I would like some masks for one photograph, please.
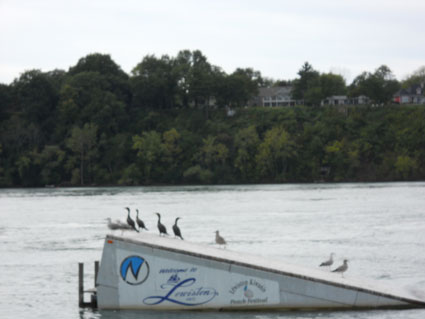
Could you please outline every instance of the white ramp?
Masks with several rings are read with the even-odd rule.
[[[342,278],[339,274],[325,272],[318,269],[309,269],[267,259],[262,257],[238,253],[231,250],[196,244],[185,241],[144,233],[126,237],[109,235],[106,238],[99,273],[97,279],[97,295],[99,309],[182,309],[229,310],[244,309],[343,309],[397,307],[425,307],[425,300],[421,300],[404,290],[385,287],[380,283],[349,278]]]

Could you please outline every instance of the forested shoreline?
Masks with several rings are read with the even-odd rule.
[[[306,63],[300,71],[300,78],[292,81],[297,93],[305,100],[310,97],[311,103],[293,107],[271,108],[246,107],[247,102],[261,86],[274,84],[252,69],[237,69],[233,74],[226,74],[208,62],[199,51],[182,51],[175,58],[147,56],[128,76],[108,55],[93,54],[83,58],[67,71],[42,72],[37,70],[27,71],[9,85],[0,85],[0,187],[76,186],[99,185],[165,185],[309,182],[411,181],[425,179],[425,110],[423,106],[403,106],[384,104],[391,92],[403,84],[379,74],[387,69],[380,67],[375,73],[363,74],[363,83],[357,78],[350,87],[339,85],[342,79],[332,75],[321,76]],[[334,93],[332,83],[337,91],[346,90],[361,94],[363,89],[369,89],[367,83],[381,84],[379,107],[368,106],[318,107],[314,102],[322,90],[317,85],[327,83],[327,94]]]

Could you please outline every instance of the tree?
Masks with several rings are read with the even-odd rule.
[[[14,98],[17,103],[16,111],[22,112],[22,116],[31,123],[40,128],[41,136],[40,142],[44,142],[48,141],[53,130],[55,119],[55,109],[57,105],[59,92],[54,84],[54,80],[49,77],[49,75],[38,70],[25,71],[18,79],[13,82],[11,86],[13,90]]]
[[[8,118],[13,110],[12,95],[12,89],[10,86],[6,85],[0,84],[0,123]]]
[[[416,85],[425,84],[425,66],[422,66],[419,68],[406,78],[402,83],[403,88],[407,88],[411,86]]]
[[[57,185],[61,183],[65,177],[63,173],[63,166],[65,161],[66,153],[59,146],[55,145],[46,145],[40,153],[36,155],[35,163],[41,167],[40,175],[41,181],[41,185]]]
[[[84,186],[84,180],[85,162],[89,161],[89,167],[90,165],[90,160],[94,157],[95,153],[95,149],[97,141],[97,131],[98,129],[96,125],[91,123],[86,123],[82,128],[78,127],[74,127],[71,132],[71,135],[68,139],[66,143],[68,148],[72,150],[75,153],[79,155],[80,165],[79,173],[80,177],[80,184]]]
[[[400,177],[404,179],[408,179],[417,168],[417,163],[415,159],[410,157],[406,155],[401,155],[399,156],[398,156],[395,164],[395,168],[397,173]]]
[[[60,96],[60,102],[58,108],[58,123],[56,133],[57,142],[61,140],[69,129],[74,125],[81,126],[85,123],[92,122],[97,125],[100,133],[104,133],[110,136],[119,133],[128,121],[126,110],[127,105],[125,100],[120,98],[121,95],[116,93],[112,89],[114,86],[114,81],[98,72],[92,71],[88,71],[78,73],[68,78],[61,89]]]
[[[328,73],[324,74],[320,74],[320,83],[321,91],[323,98],[325,98],[336,95],[345,95],[347,90],[346,88],[346,84],[344,79],[341,75],[337,75],[332,73]]]
[[[183,152],[181,144],[182,138],[179,132],[174,128],[169,129],[171,130],[165,131],[162,135],[162,139],[163,157],[161,161],[164,167],[164,177],[167,179],[166,182],[171,182],[175,183],[181,176],[182,171],[181,166]]]
[[[244,180],[249,181],[255,180],[256,174],[256,169],[255,171],[256,164],[255,159],[260,141],[258,134],[254,125],[248,127],[240,130],[236,134],[234,143],[237,150],[237,154],[234,163],[235,167],[239,170]]]
[[[94,72],[98,73],[104,77],[108,79],[109,82],[116,82],[114,84],[119,84],[118,78],[122,80],[127,81],[129,77],[121,68],[118,64],[116,64],[108,54],[93,53],[86,56],[80,59],[75,66],[71,67],[68,72],[68,76],[73,76],[80,73],[90,72]],[[115,91],[123,88],[121,86],[117,85],[117,87],[111,87],[111,90]]]
[[[132,148],[137,151],[137,156],[140,160],[140,165],[144,174],[144,181],[150,183],[154,178],[158,179],[158,172],[162,169],[159,166],[163,154],[163,150],[161,138],[161,134],[155,131],[151,131],[147,132],[143,132],[141,136],[137,135],[133,136],[133,144]]]
[[[218,90],[216,96],[219,105],[222,105],[234,107],[239,107],[246,106],[249,100],[258,93],[259,83],[262,81],[260,72],[254,70],[249,68],[245,69],[238,68],[231,74],[227,76],[224,73],[220,79],[217,78],[217,85]]]
[[[288,133],[282,127],[274,127],[265,133],[264,139],[259,146],[259,150],[256,156],[256,162],[260,173],[263,177],[270,178],[276,181],[281,181],[285,179],[285,174],[288,172],[290,160],[296,155],[295,144]]]
[[[355,96],[364,95],[368,97],[375,103],[387,103],[391,101],[393,96],[397,91],[401,87],[399,83],[394,77],[390,69],[387,66],[383,65],[376,69],[374,73],[364,72],[355,78],[350,86],[350,95]]]
[[[294,98],[298,100],[305,99],[307,94],[309,90],[316,87],[320,87],[320,75],[318,71],[314,70],[312,66],[306,61],[301,68],[298,73],[299,79],[294,80],[293,85],[294,85],[293,94]],[[310,91],[310,96],[314,95]],[[309,104],[312,101],[308,101]]]
[[[208,119],[208,108],[212,98],[216,95],[217,87],[217,83],[216,79],[220,78],[221,69],[210,64],[205,56],[198,50],[192,51],[184,50],[179,52],[175,60],[174,70],[178,78],[178,83],[180,99],[184,104],[184,106],[205,107],[207,116]]]
[[[214,169],[217,165],[224,164],[227,158],[229,153],[228,149],[224,144],[216,142],[216,137],[209,135],[207,138],[203,139],[203,144],[200,150],[200,155],[202,163],[210,170]]]
[[[175,96],[177,93],[177,76],[173,71],[173,60],[166,55],[163,56],[159,59],[152,55],[149,55],[144,58],[142,62],[137,65],[132,71],[132,76],[131,80],[133,92],[133,105],[140,108],[143,107],[164,109],[174,107],[175,103]]]
[[[135,155],[131,152],[132,142],[131,136],[128,132],[124,132],[108,137],[105,133],[101,134],[99,142],[99,151],[102,155],[96,163],[97,170],[96,168],[95,174],[96,182],[99,181],[104,184],[106,183],[110,184],[115,182],[121,178],[122,172],[124,169],[128,168],[128,163],[135,163]]]

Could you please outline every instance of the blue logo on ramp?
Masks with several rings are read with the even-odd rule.
[[[120,268],[120,274],[122,279],[129,284],[133,285],[137,285],[141,284],[148,278],[149,272],[149,265],[145,259],[139,256],[129,256],[122,261]]]

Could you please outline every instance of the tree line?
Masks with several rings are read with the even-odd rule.
[[[315,107],[323,96],[347,94],[366,95],[378,103],[388,103],[395,91],[402,86],[423,81],[424,73],[421,68],[404,82],[399,82],[393,77],[389,68],[383,65],[372,73],[363,72],[348,87],[341,76],[333,74],[319,74],[308,62],[302,66],[296,79],[287,81],[267,79],[251,68],[239,68],[230,74],[211,64],[201,52],[184,50],[173,57],[147,55],[128,75],[106,54],[91,54],[82,58],[67,71],[59,70],[44,72],[37,70],[26,71],[9,85],[0,84],[0,187],[29,187],[51,185],[121,185],[257,183],[331,181],[375,181],[424,179],[425,173],[424,109],[420,106],[399,107],[390,105],[374,109],[370,106],[345,108]],[[291,84],[297,99],[304,100],[306,104],[288,108],[246,108],[247,103],[263,86]],[[236,112],[229,113],[229,107]]]

